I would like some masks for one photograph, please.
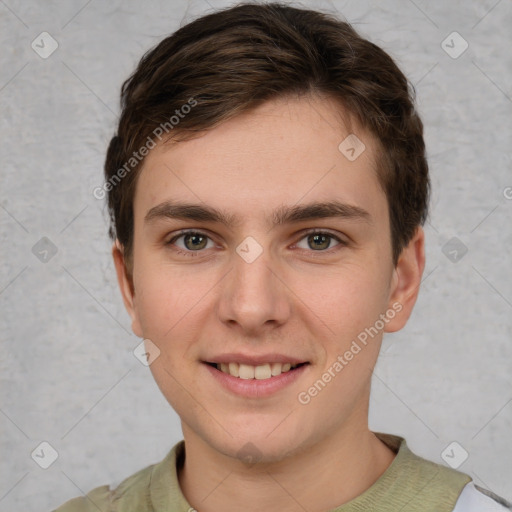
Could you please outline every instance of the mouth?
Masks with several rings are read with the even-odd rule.
[[[293,372],[301,367],[309,364],[309,362],[295,363],[286,363],[274,362],[264,363],[256,366],[235,362],[223,363],[209,362],[205,361],[204,363],[225,374],[244,380],[270,380],[281,375],[281,374]]]
[[[262,399],[269,398],[275,394],[293,386],[308,373],[308,368],[312,363],[281,354],[252,355],[231,353],[217,356],[215,361],[201,361],[207,371],[213,379],[212,383],[218,383],[225,391],[246,399]]]

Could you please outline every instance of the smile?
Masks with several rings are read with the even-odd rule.
[[[228,363],[207,363],[211,366],[224,373],[240,379],[248,380],[252,379],[261,380],[271,379],[307,363],[266,363],[256,366],[234,362]]]
[[[292,385],[306,372],[307,374],[311,364],[307,362],[292,361],[294,362],[265,363],[264,360],[256,361],[257,365],[250,365],[233,361],[220,363],[203,361],[202,367],[207,370],[214,382],[230,393],[246,398],[255,399],[262,399],[270,396]]]

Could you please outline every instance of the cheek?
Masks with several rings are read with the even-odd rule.
[[[387,306],[387,280],[377,272],[370,273],[367,266],[354,264],[335,272],[329,272],[330,277],[327,286],[321,289],[317,287],[307,303],[313,313],[308,317],[319,326],[319,317],[328,327],[327,334],[321,341],[323,354],[319,358],[318,372],[311,384],[319,380],[326,384],[326,392],[318,392],[318,408],[331,411],[352,409],[366,392],[370,381],[372,372],[379,354],[382,329],[374,327]],[[317,389],[310,389],[315,394]]]
[[[320,272],[312,273],[297,278],[298,295],[310,311],[310,317],[320,319],[329,327],[328,334],[336,340],[346,340],[356,335],[362,330],[375,322],[386,306],[387,302],[388,287],[386,277],[377,269],[372,272],[368,271],[375,266],[352,263],[336,269],[332,267],[324,269]]]
[[[196,323],[197,317],[208,298],[208,293],[218,280],[207,272],[196,271],[192,274],[190,269],[178,269],[169,265],[152,262],[140,267],[145,269],[138,273],[136,283],[136,306],[144,336],[163,346],[172,340],[174,346],[179,345],[180,331],[183,335],[184,329],[189,336],[191,329]]]

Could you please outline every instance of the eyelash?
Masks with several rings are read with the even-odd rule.
[[[311,253],[315,257],[322,257],[322,255],[326,253],[330,254],[333,249],[345,247],[349,244],[337,236],[327,231],[315,229],[311,229],[303,234],[299,241],[300,241],[310,235],[314,235],[318,234],[325,235],[337,241],[339,245],[324,250],[316,251],[310,250],[305,252]],[[194,234],[207,237],[205,238],[212,239],[205,233],[201,231],[189,229],[189,230],[180,230],[177,235],[173,236],[170,240],[166,242],[166,245],[171,246],[181,237],[188,234]],[[172,250],[182,255],[189,257],[198,257],[203,250],[193,251],[186,251],[182,249],[174,247]],[[317,252],[321,254],[314,254]],[[305,250],[304,248],[299,250]]]

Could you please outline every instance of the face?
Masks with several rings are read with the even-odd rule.
[[[135,335],[145,339],[150,353],[156,345],[160,353],[149,367],[159,387],[181,419],[185,437],[193,436],[224,455],[242,458],[250,445],[262,460],[275,461],[344,432],[366,428],[371,375],[380,347],[382,332],[400,329],[406,322],[414,303],[423,267],[423,235],[421,229],[393,267],[387,199],[377,180],[378,147],[371,135],[353,124],[347,129],[339,106],[326,98],[272,100],[246,114],[234,118],[192,140],[155,147],[146,158],[138,180],[134,202],[133,293],[127,279],[121,251],[114,246],[114,256],[125,304],[130,314]],[[351,150],[343,152],[337,147],[351,133],[355,133],[367,148],[354,160]],[[299,365],[287,371],[287,363]]]

